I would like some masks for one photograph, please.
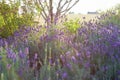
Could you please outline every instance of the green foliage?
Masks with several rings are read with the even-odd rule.
[[[77,20],[71,20],[64,23],[64,24],[71,33],[75,33],[80,26],[79,21],[79,19],[75,19]]]
[[[32,15],[28,14],[28,13],[20,15],[18,12],[19,8],[19,7],[18,3],[7,4],[4,2],[0,2],[0,36],[4,38],[5,38],[11,35],[17,30],[20,28],[18,27],[25,26],[29,26],[33,25],[33,22]]]
[[[5,25],[3,16],[0,14],[0,28],[4,25]]]

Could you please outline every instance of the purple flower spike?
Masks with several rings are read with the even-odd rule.
[[[105,71],[109,70],[108,69],[108,66],[104,66],[101,68]]]
[[[66,78],[67,77],[67,73],[65,71],[62,75],[62,78]]]
[[[68,51],[64,54],[69,55],[70,55],[70,51]]]
[[[9,70],[11,68],[11,64],[7,64],[7,69]]]
[[[71,60],[75,62],[76,60],[74,56],[73,57],[72,55]]]
[[[38,54],[36,52],[34,58],[35,59],[39,58],[38,57]]]
[[[14,53],[11,54],[11,60],[12,58],[13,62],[16,62],[16,57],[18,56]]]
[[[117,74],[120,75],[120,70],[119,71],[118,69]]]
[[[0,60],[2,60],[2,56],[0,56]]]
[[[28,55],[29,53],[29,48],[27,46],[25,49],[25,54]]]
[[[86,54],[87,58],[90,58],[91,54],[88,50]]]
[[[21,49],[19,52],[19,57],[21,58],[25,58],[25,55],[22,51]]]
[[[7,58],[11,59],[15,59],[16,58],[16,54],[11,50],[13,49],[8,49],[7,47]]]
[[[79,57],[81,56],[81,53],[76,53],[76,56]]]
[[[90,67],[90,63],[88,62],[87,61],[84,65],[85,68],[89,68]]]
[[[72,68],[72,65],[68,63],[67,64],[66,66],[70,69]]]

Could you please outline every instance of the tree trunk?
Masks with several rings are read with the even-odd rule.
[[[53,8],[52,3],[53,5],[53,0],[49,0],[50,8],[49,12],[50,16],[50,23],[53,24]]]

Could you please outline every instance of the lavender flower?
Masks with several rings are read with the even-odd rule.
[[[2,60],[2,56],[0,56],[0,60]]]
[[[26,56],[22,51],[21,49],[18,54],[21,59],[24,59]]]
[[[68,75],[65,71],[62,75],[63,80],[65,77],[66,79]]]
[[[117,74],[120,75],[120,70],[119,71],[118,69]]]
[[[90,68],[90,64],[91,63],[87,62],[85,64],[84,62],[84,66],[86,69]]]
[[[72,56],[71,59],[74,63],[76,60],[74,56]]]
[[[38,58],[38,54],[36,53],[35,52],[34,59],[37,59]]]
[[[12,65],[11,64],[7,64],[7,68],[9,71]]]
[[[72,67],[72,65],[68,63],[66,64],[67,68],[71,69]]]
[[[8,48],[7,49],[7,58],[11,59],[15,59],[16,58],[16,54],[14,53],[12,49]]]
[[[26,47],[24,52],[25,52],[26,55],[30,54],[29,53],[29,49],[30,48]]]

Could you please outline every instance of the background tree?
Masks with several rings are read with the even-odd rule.
[[[34,1],[37,6],[38,4],[42,11],[41,12],[41,14],[42,16],[47,23],[48,24],[53,24],[60,19],[60,17],[64,16],[69,10],[79,2],[79,0],[36,0]]]

